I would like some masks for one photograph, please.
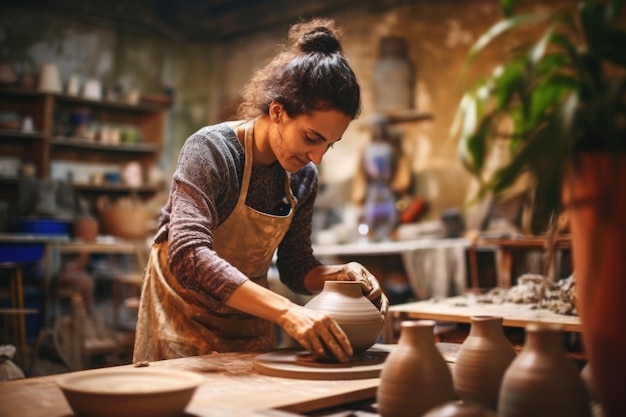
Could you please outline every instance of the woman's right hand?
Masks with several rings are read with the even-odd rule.
[[[278,323],[281,327],[305,349],[318,358],[327,358],[331,353],[339,362],[347,362],[353,354],[353,349],[346,335],[334,319],[329,314],[314,310],[292,303],[284,313]]]

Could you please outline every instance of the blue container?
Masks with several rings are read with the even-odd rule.
[[[41,235],[69,236],[71,222],[67,220],[53,219],[37,219],[23,218],[17,220],[14,228],[17,233]]]
[[[37,262],[43,257],[44,251],[44,243],[40,242],[0,242],[0,262],[11,262],[20,263]]]

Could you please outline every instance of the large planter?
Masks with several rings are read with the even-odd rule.
[[[626,245],[626,158],[622,156],[616,157],[606,153],[598,152],[576,156],[568,168],[563,186],[563,201],[569,217],[572,241],[573,264],[577,290],[577,307],[582,321],[582,333],[586,354],[592,367],[594,384],[606,417],[626,417],[626,399],[623,389],[626,384],[626,363],[623,359],[623,354],[626,350],[626,303],[624,299],[626,292],[626,257],[624,253]]]

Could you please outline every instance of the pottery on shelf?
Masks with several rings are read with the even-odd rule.
[[[565,416],[572,417],[591,417],[591,410],[589,398],[575,363],[568,357],[564,347],[563,332],[560,326],[535,323],[525,326],[525,341],[522,349],[504,374],[499,396],[498,413],[500,417],[520,417],[524,416],[541,417]]]
[[[435,407],[457,399],[454,389],[451,372],[446,362],[435,343],[434,330],[435,322],[430,320],[401,321],[398,343],[388,356],[381,371],[380,382],[376,395],[379,414],[383,417],[409,417],[420,416]]]
[[[457,401],[451,401],[443,404],[432,409],[421,417],[497,417],[497,414],[493,411],[477,403],[467,403],[459,400]]]
[[[452,370],[455,389],[460,399],[466,402],[475,402],[493,410],[497,410],[499,390],[504,373],[516,356],[514,348],[505,335],[502,326],[503,318],[498,316],[472,316],[470,319],[471,325],[469,334],[463,342],[458,352],[453,370]]]
[[[355,281],[326,281],[321,292],[306,303],[304,307],[329,313],[346,334],[352,346],[354,354],[361,353],[374,345],[382,333],[383,323],[382,315],[374,305],[362,294],[361,285]]]

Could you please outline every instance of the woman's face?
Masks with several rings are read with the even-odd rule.
[[[340,140],[351,121],[350,117],[336,110],[321,110],[291,118],[283,111],[278,114],[275,121],[275,132],[270,141],[271,148],[278,161],[284,169],[290,172],[296,172],[310,162],[320,164],[325,153],[332,147],[334,143]]]

